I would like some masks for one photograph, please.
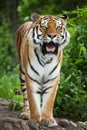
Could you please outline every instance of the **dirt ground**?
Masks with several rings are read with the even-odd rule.
[[[83,122],[77,121],[79,122],[72,122],[74,121],[67,119],[65,119],[61,118],[63,119],[56,118],[57,124],[58,122],[58,127],[51,128],[45,127],[43,128],[36,126],[37,127],[29,126],[28,121],[22,120],[20,116],[21,111],[17,111],[11,110],[8,108],[8,106],[11,101],[5,100],[7,99],[1,99],[0,97],[0,130],[87,130],[87,121]]]

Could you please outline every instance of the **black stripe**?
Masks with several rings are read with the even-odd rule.
[[[39,37],[42,35],[38,33],[38,26],[36,26],[36,27],[37,39],[41,39]],[[39,42],[38,44],[40,44]]]
[[[45,84],[57,78],[57,76],[44,82],[42,83]]]
[[[35,39],[33,39],[34,44],[37,44]]]
[[[38,26],[36,26],[36,27],[37,39],[39,39],[38,34]]]
[[[20,77],[21,82],[24,83],[25,83],[25,80],[24,80]]]
[[[25,92],[26,90],[26,88],[22,88],[22,92]]]
[[[14,89],[14,93],[17,95],[21,95],[21,90],[17,89]]]
[[[38,90],[37,92],[36,90],[36,93],[41,95],[42,93],[42,92]]]
[[[54,86],[51,86],[46,88],[42,91],[42,95],[48,93],[46,91]]]
[[[53,58],[52,58],[45,63],[46,64],[50,64],[52,62]]]
[[[64,39],[64,35],[61,35],[62,39]]]
[[[21,73],[25,75],[25,73],[20,66],[20,69]]]
[[[28,60],[30,64],[31,69],[38,75],[40,76],[40,75],[34,68],[31,64],[29,57],[28,56]]]
[[[25,98],[24,97],[24,101],[27,101],[29,99]]]
[[[35,82],[40,85],[42,84],[37,81],[38,80],[33,79],[28,73],[28,77]]]
[[[61,45],[60,43],[60,46],[64,44],[66,41],[66,39],[65,39]],[[67,32],[65,32],[65,38],[68,38],[67,37]]]
[[[42,30],[41,21],[40,23],[40,27]]]
[[[35,39],[35,31],[37,34],[37,38],[39,39],[38,35],[39,37],[38,32],[38,27],[34,27],[36,28],[33,28],[33,40],[34,44],[38,44]]]
[[[32,38],[33,36],[33,41],[36,45],[36,40],[34,39],[35,35],[35,28],[33,28],[33,33]]]
[[[40,87],[39,90],[36,91],[36,93],[42,95],[43,88]]]
[[[33,28],[33,34],[32,36],[34,39],[35,35],[35,28]]]
[[[66,38],[63,42],[63,43],[60,44],[60,46],[64,44],[66,42]]]
[[[55,71],[58,66],[59,62],[58,63],[49,74],[50,75]]]
[[[21,83],[22,88],[25,84],[26,83],[23,84]]]
[[[38,61],[40,65],[44,67],[44,65],[42,64],[36,51],[36,48],[34,51]]]
[[[65,36],[67,39],[67,32],[65,30]]]
[[[45,16],[44,19],[45,20],[47,20],[49,18]]]
[[[47,90],[53,87],[54,86],[49,86],[51,87],[48,87],[42,90],[39,88],[38,92],[37,90],[36,93],[42,95],[48,93]]]

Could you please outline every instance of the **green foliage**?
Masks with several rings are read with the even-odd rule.
[[[0,21],[0,25],[1,23],[0,28],[0,76],[5,73],[12,69],[14,65],[16,56],[14,55],[16,54],[15,51],[15,47],[13,39],[9,29],[9,24],[6,18],[4,17],[6,16],[2,16],[1,12],[0,15],[2,19],[2,21]]]
[[[70,18],[69,25],[73,25],[69,27],[69,31],[71,35],[71,41],[70,43],[64,51],[63,58],[63,63],[61,73],[61,78],[59,88],[56,99],[55,104],[54,114],[57,115],[63,116],[67,116],[77,120],[87,120],[87,42],[86,44],[87,40],[87,7],[85,7],[81,9],[78,8],[77,10],[71,12],[75,17],[71,19]]]
[[[0,79],[0,97],[8,99],[12,99],[20,101],[22,101],[22,96],[16,96],[14,93],[14,88],[20,88],[20,85],[18,71],[18,67],[16,68],[11,72],[7,72],[9,73],[3,75]]]
[[[19,7],[18,5],[18,11],[21,19],[22,17],[22,20],[29,20],[31,15],[31,13],[36,12],[40,14],[51,14],[56,15],[63,12],[65,10],[69,11],[70,10],[78,8],[76,7],[81,7],[85,5],[87,5],[87,0],[79,0],[79,2],[75,0],[61,0],[63,1],[58,0],[52,1],[54,0],[50,0],[44,1],[46,0],[42,1],[44,0],[21,0],[20,3]]]

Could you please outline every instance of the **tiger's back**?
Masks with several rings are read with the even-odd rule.
[[[57,124],[53,117],[53,107],[56,94],[60,77],[60,72],[62,61],[62,52],[64,47],[68,44],[70,36],[67,30],[66,29],[66,16],[57,17],[48,15],[44,16],[40,16],[36,14],[32,14],[31,18],[33,22],[28,22],[24,24],[17,30],[16,36],[17,49],[19,58],[20,70],[20,78],[22,90],[24,97],[24,113],[22,113],[22,115],[25,119],[27,116],[27,112],[29,115],[29,121],[38,123],[42,121],[45,126],[45,122],[48,122],[48,126],[56,126]]]
[[[30,27],[32,23],[33,22],[27,22],[25,23],[18,28],[16,32],[16,44],[17,52],[20,60],[20,53],[21,45],[24,44],[23,39],[27,36],[30,29]]]

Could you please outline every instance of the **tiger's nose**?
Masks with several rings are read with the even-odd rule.
[[[56,34],[48,34],[48,38],[49,37],[52,39],[56,37]]]

